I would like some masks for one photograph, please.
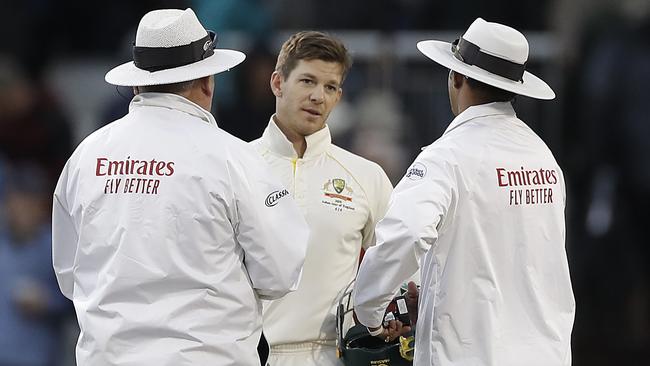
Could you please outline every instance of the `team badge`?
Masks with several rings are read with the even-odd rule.
[[[338,178],[336,178],[331,181],[336,192],[340,194],[342,192],[346,185],[345,180]]]
[[[353,198],[353,189],[348,185],[344,179],[338,178],[334,178],[326,181],[322,188],[324,197],[321,202],[326,205],[334,207],[336,211],[342,212],[344,210],[354,211],[355,209],[352,204]]]

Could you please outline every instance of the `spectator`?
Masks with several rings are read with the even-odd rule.
[[[0,295],[0,366],[49,366],[58,357],[60,322],[71,308],[70,303],[59,293],[54,273],[51,267],[51,227],[49,221],[49,204],[50,192],[44,172],[37,165],[15,165],[8,169],[0,203],[4,212],[0,217],[5,219],[0,224]]]

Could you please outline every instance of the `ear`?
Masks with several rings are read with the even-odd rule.
[[[279,71],[274,71],[271,76],[270,82],[270,86],[273,94],[277,97],[282,97],[282,88],[283,80],[282,76]]]
[[[343,90],[340,86],[337,91],[337,93],[335,103],[334,105],[338,104],[338,102],[339,102],[341,98],[343,93]]]
[[[452,71],[452,84],[455,89],[460,89],[465,81],[466,81],[466,77],[463,75],[454,71]]]
[[[213,75],[210,75],[197,80],[199,84],[201,92],[206,96],[210,98],[212,98],[214,91]]]

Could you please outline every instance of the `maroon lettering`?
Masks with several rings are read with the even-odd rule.
[[[155,165],[157,161],[154,159],[152,159],[149,163],[149,175],[153,175],[153,170]]]
[[[115,175],[135,175],[170,176],[174,174],[175,170],[173,161],[168,162],[160,160],[152,159],[148,161],[144,160],[132,160],[129,155],[126,160],[111,160],[105,157],[100,157],[96,158],[95,172],[96,176]]]
[[[545,175],[545,171],[544,169],[540,169],[539,171],[541,179],[541,184],[546,184],[545,178],[544,173]]]
[[[123,175],[124,173],[124,162],[122,161],[110,161],[109,164],[108,171],[108,175]]]
[[[163,172],[163,168],[166,168],[166,163],[163,161],[159,161],[156,165],[156,174],[159,176],[165,175]]]
[[[135,160],[129,156],[124,160],[111,160],[106,157],[100,157],[96,158],[95,172],[96,176],[128,176],[117,178],[107,178],[104,184],[103,190],[104,194],[136,193],[137,194],[158,194],[160,183],[160,179],[149,179],[145,176],[170,176],[175,173],[174,162],[154,159],[148,160]]]
[[[533,185],[540,185],[541,183],[540,179],[539,178],[539,173],[536,171],[532,171],[530,172],[534,174],[533,180],[532,181]]]
[[[533,188],[531,189],[511,189],[509,192],[509,206],[527,205],[553,204],[553,188]]]
[[[147,173],[147,166],[148,166],[146,161],[140,161],[141,165],[139,166],[137,170],[137,174],[142,175],[146,175]]]
[[[498,183],[500,187],[508,186],[509,184],[504,182],[503,179],[505,175],[504,172],[507,170],[503,168],[496,168],[497,174]]]
[[[531,184],[531,180],[530,177],[531,171],[524,171],[524,169],[525,168],[521,167],[522,172],[524,172],[526,179],[526,185],[530,185]]]
[[[541,168],[536,170],[527,170],[523,167],[520,167],[520,170],[516,170],[510,171],[505,168],[496,168],[497,181],[498,187],[513,187],[537,185],[558,184],[557,172],[553,169],[549,170]]]
[[[107,174],[103,172],[102,173],[101,167],[102,169],[105,165],[104,166],[104,161],[108,161],[108,159],[106,158],[97,158],[96,171],[96,176],[103,176]]]
[[[523,185],[521,180],[521,176],[520,172],[516,171],[509,171],[508,173],[507,171],[508,181],[510,186],[516,186]]]

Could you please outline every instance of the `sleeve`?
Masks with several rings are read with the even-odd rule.
[[[426,159],[422,153],[414,162],[393,192],[387,213],[376,227],[377,244],[366,252],[357,277],[353,294],[356,314],[360,322],[366,326],[377,327],[381,325],[385,310],[400,285],[416,273],[419,267],[420,258],[434,245],[438,237],[438,231],[443,224],[449,210],[455,203],[456,192],[452,165],[441,159]]]
[[[74,283],[73,274],[74,259],[76,254],[78,239],[78,234],[71,216],[68,205],[66,192],[68,183],[68,165],[66,164],[58,181],[53,198],[52,229],[52,258],[54,270],[59,287],[63,295],[72,300]]]
[[[309,230],[302,214],[288,192],[274,176],[264,161],[250,148],[251,156],[246,159],[245,166],[234,166],[236,178],[234,190],[237,220],[235,232],[238,242],[245,254],[244,261],[253,287],[261,299],[270,300],[277,299],[296,289],[300,280],[308,242]]]
[[[370,207],[370,213],[369,218],[363,230],[362,248],[365,250],[374,245],[376,241],[375,232],[376,223],[383,218],[386,212],[393,188],[392,184],[385,173],[382,168],[377,165],[378,173],[374,183],[376,184],[368,198]]]

